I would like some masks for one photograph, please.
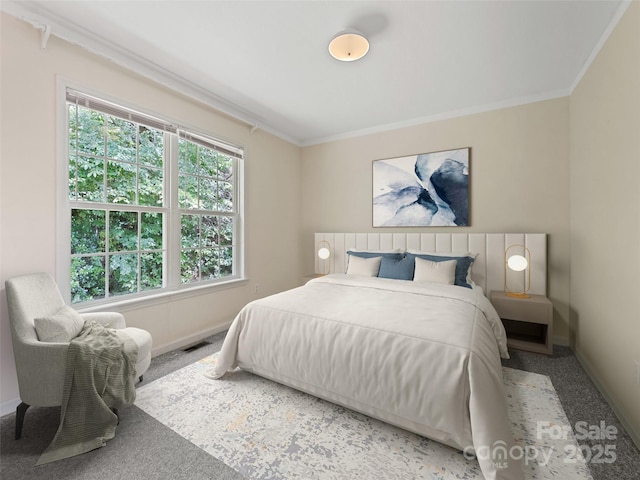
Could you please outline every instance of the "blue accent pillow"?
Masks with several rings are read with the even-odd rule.
[[[410,257],[404,254],[396,254],[393,256],[389,255],[383,256],[379,270],[378,277],[384,278],[404,280],[412,280],[414,275],[415,261],[413,257]]]
[[[415,263],[415,257],[423,258],[431,261],[438,262],[452,260],[457,260],[455,275],[454,285],[461,286],[467,288],[473,288],[467,281],[467,277],[472,264],[475,258],[470,256],[444,256],[424,254],[417,254],[409,253],[406,257],[411,257],[413,262]]]

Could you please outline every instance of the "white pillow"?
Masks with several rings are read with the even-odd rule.
[[[84,325],[84,319],[72,308],[65,305],[56,313],[48,317],[34,318],[34,324],[38,338],[41,342],[60,342],[64,343],[69,342],[80,333]]]
[[[477,253],[467,252],[430,252],[417,250],[413,249],[410,249],[406,252],[417,255],[425,255],[445,257],[454,257],[456,258],[469,257],[473,259],[472,263],[469,267],[467,271],[466,278],[466,283],[470,285],[472,288],[476,285],[471,276],[471,272],[473,263],[478,255]]]
[[[355,275],[377,277],[379,270],[382,258],[381,256],[377,257],[366,258],[350,255],[347,270],[347,274],[351,275]]]
[[[423,282],[428,282],[452,285],[454,284],[457,261],[453,260],[438,262],[431,261],[423,258],[416,257],[415,262],[414,281]]]

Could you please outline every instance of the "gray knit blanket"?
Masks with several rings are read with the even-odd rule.
[[[60,424],[53,441],[40,457],[36,465],[41,465],[90,451],[103,446],[114,436],[119,417],[111,410],[131,405],[135,400],[135,367],[137,360],[137,345],[130,337],[116,329],[106,328],[94,321],[86,322],[80,334],[69,343]]]

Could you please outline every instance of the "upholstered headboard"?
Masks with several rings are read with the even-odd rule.
[[[345,273],[347,264],[347,251],[351,249],[370,250],[388,250],[392,249],[415,250],[444,253],[451,252],[471,252],[478,255],[472,266],[472,280],[482,288],[487,296],[491,290],[504,290],[505,268],[505,249],[512,245],[524,245],[530,250],[531,268],[530,276],[531,282],[529,293],[547,295],[547,235],[542,233],[361,233],[315,233],[314,244],[315,273]],[[509,271],[509,286],[515,288],[521,288],[525,282],[525,273]],[[322,246],[320,242],[328,242],[331,254],[328,260],[320,260],[315,253]]]

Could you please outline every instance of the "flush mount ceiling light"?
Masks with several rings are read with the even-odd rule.
[[[348,28],[335,35],[329,44],[329,51],[332,56],[338,60],[343,61],[355,61],[365,56],[369,49],[369,43],[362,33],[352,28]]]

